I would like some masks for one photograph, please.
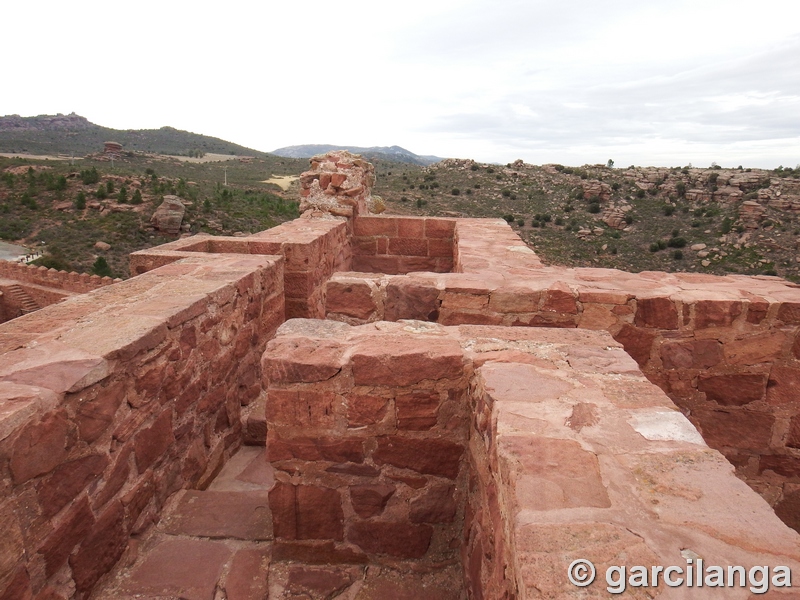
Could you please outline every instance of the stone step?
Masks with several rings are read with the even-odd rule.
[[[398,561],[389,566],[354,564],[306,564],[298,561],[273,558],[272,521],[267,496],[274,483],[274,473],[266,460],[264,447],[244,446],[232,457],[206,490],[181,490],[169,499],[159,523],[146,534],[135,552],[130,552],[90,597],[94,600],[259,600],[464,600],[463,578],[459,564],[435,565],[426,570],[419,565]]]
[[[35,311],[41,308],[37,302],[18,284],[13,284],[8,287],[9,293],[21,307],[21,311],[24,315]]]

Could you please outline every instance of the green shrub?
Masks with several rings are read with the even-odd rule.
[[[120,187],[120,190],[117,196],[117,201],[120,203],[127,203],[128,199],[127,194],[127,189],[124,185]]]
[[[137,187],[134,192],[131,199],[131,204],[137,205],[142,204],[143,200],[141,192]]]
[[[519,227],[523,227],[525,223],[526,222],[522,219],[517,219],[517,224]]]
[[[683,259],[683,254],[681,250],[675,250],[672,254],[673,259],[675,260],[679,260]]]
[[[636,197],[640,199],[644,198],[646,193],[645,190],[641,189],[638,189],[636,193]]]
[[[595,214],[599,213],[601,209],[600,204],[595,202],[596,203],[591,203],[588,208],[588,212],[594,214]]]
[[[460,189],[458,188],[452,188],[451,191],[451,195],[456,196],[458,196],[460,193]]]
[[[83,191],[82,191],[77,194],[75,200],[74,205],[76,209],[81,210],[85,209],[86,205],[86,197]]]
[[[687,242],[685,238],[681,237],[672,237],[667,244],[669,247],[678,248],[682,248],[686,246]]]
[[[515,221],[515,216],[511,214],[507,214],[501,217],[509,223],[511,223]]]
[[[653,253],[657,252],[661,249],[658,243],[654,242],[650,244],[649,248],[650,252],[654,252]]]
[[[721,227],[721,233],[723,234],[729,234],[732,228],[732,221],[729,217],[725,217],[722,222]]]
[[[114,194],[115,190],[114,183],[111,179],[106,182],[106,190],[108,195]]]
[[[668,205],[663,207],[663,212],[665,216],[669,216],[673,215],[675,209],[672,205]]]
[[[106,260],[103,256],[98,256],[94,263],[92,267],[92,272],[96,275],[103,277],[108,276],[108,277],[112,276],[112,271]]]
[[[106,199],[108,195],[106,186],[100,185],[95,193],[95,196],[99,199]]]
[[[91,185],[99,182],[100,178],[99,174],[95,166],[88,170],[81,170],[80,175],[81,180],[84,185]]]
[[[633,223],[635,221],[634,220],[633,216],[629,213],[627,214],[626,214],[624,219],[627,224],[629,225]]]

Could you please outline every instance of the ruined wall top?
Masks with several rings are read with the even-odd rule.
[[[300,211],[315,216],[325,214],[348,217],[382,212],[384,208],[381,199],[371,197],[371,189],[375,182],[375,171],[373,165],[359,156],[343,150],[338,150],[315,156],[310,159],[311,168],[300,176],[301,196]]]

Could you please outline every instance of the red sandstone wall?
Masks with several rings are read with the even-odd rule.
[[[115,281],[108,277],[101,278],[96,275],[83,274],[27,265],[0,260],[0,279],[4,278],[29,283],[76,293],[85,293],[103,286],[109,285]]]
[[[448,272],[453,269],[453,239],[456,220],[439,218],[391,217],[366,216],[355,219],[353,229],[353,271],[397,274],[417,271]]]
[[[285,260],[284,285],[287,318],[301,317],[324,318],[324,287],[326,280],[335,272],[351,269],[352,254],[348,231],[349,223],[342,218],[322,218],[301,218],[244,238],[217,236],[193,236],[154,248],[131,254],[130,270],[132,274],[139,274],[198,252],[274,255],[283,256]]]
[[[3,535],[0,539],[0,598],[59,597],[58,593],[85,599],[99,578],[125,553],[130,538],[157,520],[166,497],[181,487],[204,487],[241,442],[240,410],[260,393],[260,356],[266,342],[284,318],[282,258],[197,256],[116,285],[104,288],[6,323],[0,329],[0,511]]]
[[[455,274],[418,273],[402,276],[337,273],[327,282],[327,317],[354,324],[384,320],[415,319],[451,325],[474,324],[597,329],[610,332],[641,366],[645,374],[687,412],[712,446],[722,451],[790,524],[800,529],[800,493],[794,490],[800,482],[800,405],[797,390],[800,386],[800,290],[776,278],[720,277],[695,274],[628,273],[607,269],[560,269],[545,267],[504,222],[488,220],[456,220]]]
[[[350,332],[337,322],[288,321],[268,345],[262,362],[267,392],[267,455],[276,470],[276,487],[269,493],[273,518],[276,555],[314,562],[382,562],[402,559],[451,560],[460,541],[460,525],[465,497],[467,422],[465,391],[469,373],[456,340],[420,336],[399,327],[381,332]]]

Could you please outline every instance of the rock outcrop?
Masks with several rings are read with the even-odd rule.
[[[165,233],[176,234],[180,232],[183,219],[185,212],[185,207],[178,196],[171,195],[167,195],[160,206],[156,210],[151,218],[151,224],[158,230]]]
[[[371,190],[375,180],[374,166],[359,156],[343,150],[319,155],[310,159],[311,169],[300,176],[301,194],[300,213],[319,214],[330,214],[335,216],[352,217],[371,212],[372,205]]]

